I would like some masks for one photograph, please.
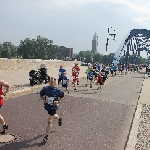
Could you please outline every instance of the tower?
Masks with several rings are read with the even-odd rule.
[[[98,42],[98,37],[96,33],[95,34],[93,37],[92,44],[92,51],[90,51],[94,54],[98,53],[97,52]]]

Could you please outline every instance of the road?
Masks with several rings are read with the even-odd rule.
[[[66,92],[64,102],[60,104],[59,108],[58,113],[63,119],[63,125],[59,127],[55,119],[50,136],[49,141],[45,145],[41,144],[42,139],[44,135],[48,116],[46,111],[44,110],[42,101],[39,99],[39,95],[36,90],[32,93],[18,97],[11,98],[5,101],[5,105],[1,108],[0,113],[4,116],[6,121],[10,126],[8,135],[10,133],[18,134],[22,138],[17,142],[6,145],[4,144],[0,144],[0,149],[3,150],[47,150],[123,150],[125,146],[128,136],[130,127],[135,111],[136,106],[139,96],[142,85],[143,80],[143,76],[137,73],[133,74],[121,75],[114,77],[109,77],[109,79],[103,87],[102,92],[97,91],[95,84],[92,89],[83,86],[86,80],[87,79],[82,78],[77,92],[73,92],[73,87],[70,87],[71,91],[69,95]]]

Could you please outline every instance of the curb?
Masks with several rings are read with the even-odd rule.
[[[142,121],[141,115],[142,113],[142,109],[143,105],[140,101],[140,97],[142,92],[143,84],[142,82],[142,88],[141,86],[140,94],[138,100],[138,101],[135,112],[133,120],[131,126],[129,134],[129,136],[125,150],[135,150],[135,147],[138,141],[137,137],[138,133],[139,126],[141,121]],[[144,83],[145,79],[145,77],[143,80]]]

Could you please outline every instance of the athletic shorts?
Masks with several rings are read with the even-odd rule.
[[[77,81],[77,79],[73,79],[73,82],[76,83]]]
[[[62,85],[62,87],[67,89],[68,87],[68,85]]]
[[[0,109],[2,106],[3,105],[0,105]]]
[[[54,116],[56,114],[56,110],[49,110],[48,113],[49,115]]]
[[[89,78],[90,81],[93,81],[93,78]]]
[[[113,70],[111,70],[111,74],[113,74]]]
[[[59,78],[58,81],[59,84],[62,80],[63,82],[63,78]]]
[[[98,84],[102,85],[102,82],[97,82]]]

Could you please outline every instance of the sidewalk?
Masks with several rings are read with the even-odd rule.
[[[11,97],[12,96],[21,94],[29,92],[31,92],[31,91],[42,87],[46,85],[45,84],[37,85],[33,86],[33,87],[29,85],[29,70],[22,70],[18,71],[4,71],[0,73],[0,80],[3,80],[7,82],[12,85],[11,91],[7,94],[7,98]],[[56,68],[49,68],[48,71],[48,75],[50,75],[50,77],[56,77],[54,78],[58,79],[58,72],[59,66],[58,68],[54,67]],[[67,76],[70,80],[70,84],[72,80],[72,67],[66,67]],[[81,71],[80,72],[79,77],[82,78],[82,77],[86,77],[85,71],[87,68],[87,66],[80,66]]]
[[[126,150],[150,150],[150,78],[145,78],[143,82],[143,84],[140,95],[137,107],[133,121],[130,133],[129,138],[127,145]]]

